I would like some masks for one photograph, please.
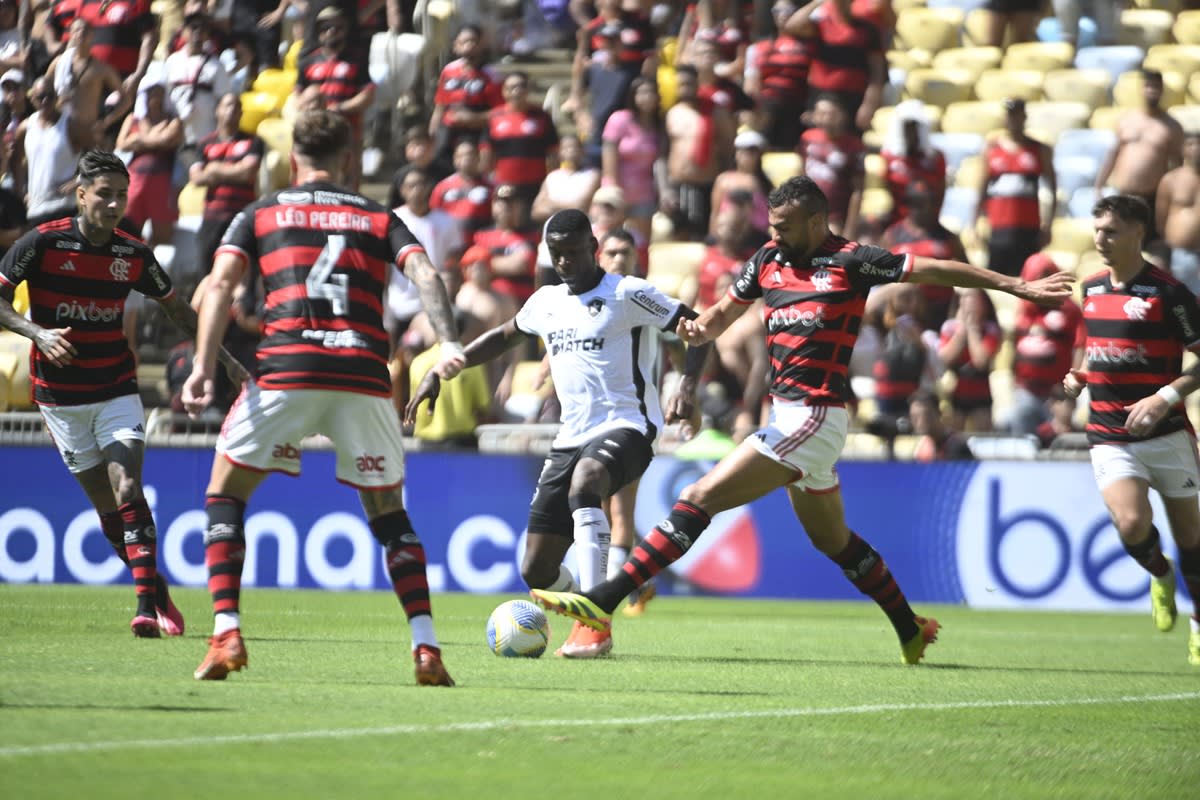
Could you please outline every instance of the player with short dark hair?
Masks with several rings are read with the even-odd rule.
[[[1090,401],[1087,431],[1096,482],[1127,553],[1150,574],[1152,616],[1158,630],[1169,632],[1176,623],[1176,569],[1163,552],[1148,497],[1150,487],[1159,492],[1179,553],[1178,570],[1194,599],[1200,597],[1200,473],[1195,436],[1183,406],[1183,398],[1200,387],[1200,363],[1182,370],[1183,351],[1200,352],[1200,307],[1193,292],[1168,273],[1144,261],[1141,250],[1151,222],[1150,207],[1139,196],[1115,195],[1101,199],[1093,208],[1096,248],[1107,269],[1083,279],[1083,317],[1087,333],[1085,347],[1062,382],[1065,392],[1072,399],[1088,386]],[[1192,615],[1188,649],[1190,664],[1200,667],[1200,608]]]
[[[452,356],[441,365],[455,371],[492,360],[536,334],[546,345],[552,377],[562,408],[562,424],[541,474],[530,510],[522,577],[531,588],[557,590],[576,588],[573,576],[561,563],[573,541],[582,585],[587,590],[604,579],[611,530],[602,508],[602,501],[641,476],[653,458],[653,444],[665,421],[657,393],[657,377],[649,370],[655,354],[645,328],[674,329],[678,320],[696,317],[691,309],[639,278],[606,273],[596,261],[597,242],[587,215],[573,208],[554,213],[545,223],[544,238],[561,284],[541,287],[525,303],[515,317],[473,341],[462,354]],[[691,417],[697,380],[709,347],[689,348],[679,389],[666,406],[665,422]],[[593,657],[607,653],[612,647],[611,632],[602,630],[598,636],[580,626],[561,650],[564,656]],[[439,388],[437,373],[430,373],[417,389],[404,414],[411,423],[422,400],[435,401]]]
[[[194,369],[182,391],[185,409],[197,416],[213,401],[214,354],[228,323],[231,296],[249,266],[262,273],[266,298],[255,380],[246,386],[223,424],[206,496],[207,527],[204,546],[216,621],[207,656],[195,672],[197,680],[222,680],[248,663],[240,628],[240,588],[245,549],[244,516],[248,499],[269,472],[299,474],[301,439],[311,434],[324,434],[336,445],[338,480],[356,487],[373,534],[385,549],[388,574],[410,623],[417,684],[453,686],[442,662],[433,625],[424,551],[403,504],[404,457],[400,427],[390,400],[389,339],[382,322],[382,299],[393,263],[414,283],[444,350],[460,352],[450,304],[436,269],[402,221],[386,207],[340,187],[354,155],[348,122],[331,110],[302,112],[295,123],[291,161],[294,185],[251,204],[231,222],[218,252],[201,308]],[[454,377],[458,370],[444,368],[443,377]]]
[[[135,636],[183,635],[185,621],[171,600],[165,580],[157,573],[156,530],[141,484],[145,441],[145,417],[138,391],[135,359],[122,329],[127,295],[134,289],[161,304],[166,314],[190,336],[196,331],[196,314],[178,295],[147,244],[117,228],[127,205],[129,178],[125,164],[111,152],[90,149],[78,159],[76,197],[79,215],[43,223],[19,238],[0,261],[0,325],[32,340],[33,398],[62,457],[100,516],[101,531],[133,575],[138,606],[130,625]],[[24,280],[30,287],[31,320],[16,313],[11,305],[15,289]],[[246,372],[226,353],[222,358],[235,382],[243,380]]]
[[[695,319],[681,319],[676,331],[690,345],[711,341],[725,331],[759,298],[763,299],[772,374],[770,424],[742,442],[701,479],[685,489],[669,514],[634,551],[620,575],[585,594],[535,590],[530,593],[541,605],[602,631],[610,628],[612,612],[626,595],[683,555],[708,526],[713,515],[750,502],[786,485],[795,514],[816,547],[832,559],[858,589],[872,598],[889,617],[901,642],[903,663],[916,664],[938,633],[938,621],[915,615],[879,553],[846,525],[835,464],[844,445],[848,423],[849,361],[861,325],[867,294],[873,286],[903,281],[995,289],[1042,303],[1060,303],[1069,293],[1070,277],[1061,274],[1029,283],[955,261],[900,255],[831,235],[828,225],[828,204],[819,187],[807,177],[789,179],[767,198],[773,239],[748,260],[726,296]]]

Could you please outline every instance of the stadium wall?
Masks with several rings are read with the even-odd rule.
[[[1089,464],[1073,462],[980,462],[924,465],[909,463],[846,463],[840,468],[848,521],[882,552],[914,601],[964,603],[973,607],[1145,611],[1147,577],[1123,552],[1094,485]],[[542,460],[531,456],[419,453],[408,456],[407,505],[427,552],[434,591],[523,593],[518,567],[527,511]],[[270,477],[255,496],[248,512],[246,585],[349,590],[389,588],[382,560],[351,489],[333,482],[333,453],[306,453],[301,478]],[[101,535],[95,513],[53,449],[38,447],[0,448],[5,485],[0,505],[0,582],[128,583],[129,577]],[[812,548],[791,513],[785,492],[777,492],[747,507],[717,516],[712,528],[661,583],[664,593],[831,600],[860,598],[833,564]],[[204,585],[202,494],[212,459],[212,450],[151,448],[145,459],[146,490],[158,524],[161,566],[176,584]],[[640,484],[636,525],[643,533],[664,517],[679,491],[703,472],[707,464],[658,457]],[[1165,519],[1155,497],[1156,517]]]

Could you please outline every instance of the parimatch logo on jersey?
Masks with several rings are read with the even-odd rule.
[[[551,355],[557,355],[562,353],[583,352],[594,352],[603,349],[605,337],[581,337],[577,329],[569,328],[550,332],[546,338],[547,347]]]

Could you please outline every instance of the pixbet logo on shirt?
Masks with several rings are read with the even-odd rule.
[[[815,330],[824,327],[824,307],[819,307],[812,309],[804,309],[793,306],[772,311],[768,318],[768,329],[773,332],[781,329],[793,327],[798,325],[809,331]]]
[[[1135,347],[1122,347],[1110,341],[1104,344],[1089,344],[1086,350],[1087,359],[1089,364],[1139,364],[1143,366],[1148,366],[1148,352],[1145,344],[1139,344]]]
[[[73,320],[91,322],[112,322],[120,317],[122,309],[120,305],[114,305],[110,306],[98,305],[92,300],[86,307],[75,301],[64,301],[57,304],[55,316],[56,321],[67,320]]]

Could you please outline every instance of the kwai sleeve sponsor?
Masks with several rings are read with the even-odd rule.
[[[38,231],[31,230],[19,238],[0,260],[0,283],[13,288],[29,277],[36,269]]]
[[[1194,294],[1183,285],[1174,286],[1164,299],[1166,306],[1166,323],[1188,350],[1200,350],[1200,307]]]
[[[861,290],[869,290],[872,286],[905,281],[912,268],[913,258],[912,254],[895,254],[879,247],[859,245],[852,250],[845,262],[846,273],[852,283]]]
[[[745,262],[737,278],[728,290],[730,295],[735,302],[744,305],[751,303],[763,296],[759,279],[761,264],[765,256],[766,248],[762,248]]]
[[[161,300],[170,296],[174,291],[170,277],[156,259],[150,249],[146,248],[143,254],[143,270],[137,282],[133,285],[133,289],[151,298]]]

